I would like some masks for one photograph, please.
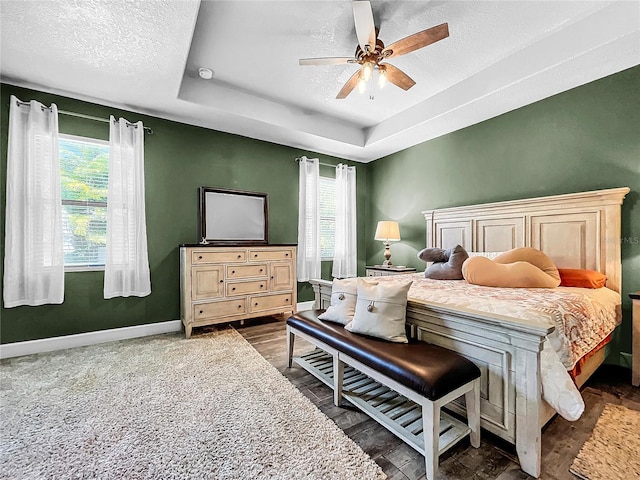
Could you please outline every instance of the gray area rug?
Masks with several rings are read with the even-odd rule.
[[[581,478],[589,480],[623,480],[640,479],[640,412],[618,405],[607,404],[598,420],[591,436],[585,443],[571,466],[570,471]]]
[[[234,330],[230,328],[186,340],[176,333],[5,360],[1,361],[0,432],[0,479],[72,478],[127,479],[381,479],[386,477],[375,463]]]

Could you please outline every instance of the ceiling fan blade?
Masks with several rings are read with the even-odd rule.
[[[355,88],[357,86],[360,74],[360,70],[357,70],[349,79],[342,88],[336,97],[336,99],[343,99],[347,97]]]
[[[357,63],[356,59],[352,57],[325,57],[321,58],[315,58],[299,59],[299,65],[303,66],[308,65],[336,65],[353,63]]]
[[[376,45],[376,36],[374,20],[371,5],[369,1],[353,1],[352,4],[354,17],[354,21],[356,33],[360,47],[365,52],[367,52],[365,45],[369,45],[373,50]]]
[[[406,91],[407,90],[414,86],[416,82],[407,75],[402,71],[396,67],[390,64],[385,63],[386,75],[388,81],[401,88]]]
[[[443,24],[418,32],[393,43],[382,50],[382,56],[386,58],[391,58],[406,54],[434,43],[449,36],[448,26],[447,22]]]

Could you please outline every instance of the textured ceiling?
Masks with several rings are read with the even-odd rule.
[[[497,115],[640,63],[640,1],[371,1],[380,38],[388,44],[416,32],[445,22],[449,23],[450,38],[390,61],[418,82],[407,93],[392,85],[360,95],[356,90],[343,101],[334,97],[357,67],[350,65],[299,67],[298,58],[352,55],[357,44],[350,1],[212,1],[178,0],[116,1],[94,0],[26,1],[0,0],[1,45],[0,72],[3,81],[225,131],[361,161],[369,161]],[[213,69],[213,78],[205,81],[197,76],[199,66]]]

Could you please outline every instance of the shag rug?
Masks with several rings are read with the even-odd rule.
[[[590,438],[585,443],[571,466],[570,471],[581,478],[589,480],[619,480],[640,479],[640,412],[618,405],[606,404]]]
[[[230,328],[187,339],[176,333],[3,360],[0,369],[0,479],[190,479],[384,479],[384,473],[365,453],[244,340],[235,330]]]

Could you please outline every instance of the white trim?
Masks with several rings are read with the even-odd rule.
[[[301,302],[297,303],[296,307],[296,311],[299,311],[310,310],[314,308],[314,303],[315,303],[312,299],[312,301]]]
[[[59,133],[59,139],[61,139],[79,142],[90,144],[95,144],[103,146],[109,147],[109,141],[107,140],[90,137],[74,135],[71,134]]]
[[[69,348],[78,347],[147,336],[181,331],[182,325],[180,320],[169,321],[133,326],[98,331],[29,341],[11,343],[0,345],[0,359],[53,351]]]
[[[65,265],[64,269],[65,273],[87,272],[92,271],[105,271],[105,265]]]

